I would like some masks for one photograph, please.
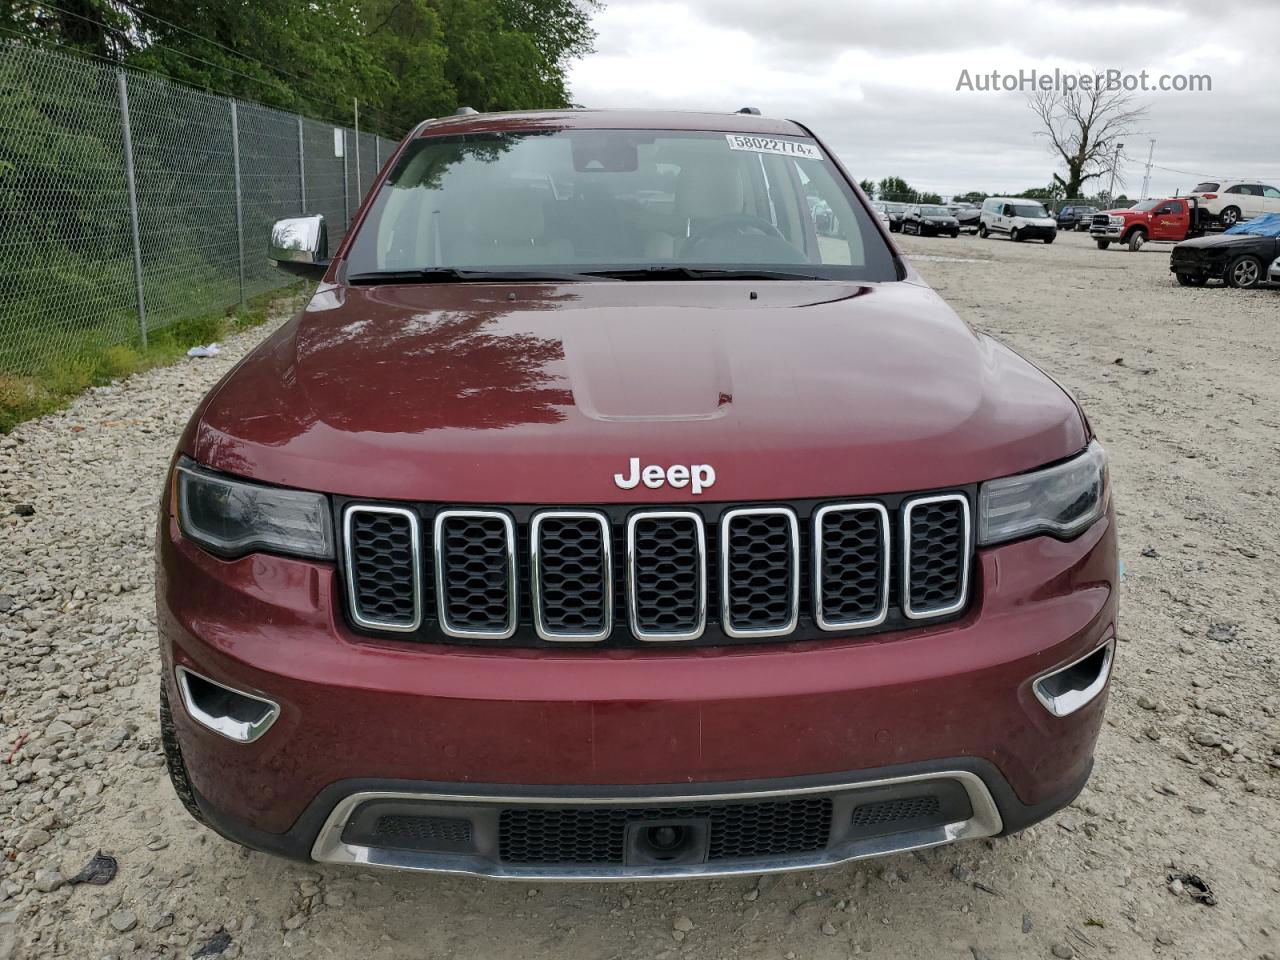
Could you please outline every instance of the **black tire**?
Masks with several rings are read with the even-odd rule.
[[[161,682],[159,712],[161,740],[169,776],[178,797],[189,814],[198,822],[208,826],[208,821],[198,807],[178,741],[165,685]]]
[[[954,239],[959,237],[960,233],[958,229],[950,233],[949,236]]]
[[[1235,206],[1229,206],[1224,209],[1220,215],[1220,219],[1224,226],[1230,227],[1240,222],[1242,214],[1239,208]]]
[[[1106,250],[1109,248],[1111,241],[1108,239],[1097,239],[1096,242],[1098,249],[1102,250]]]
[[[1140,228],[1131,231],[1127,239],[1128,249],[1132,252],[1139,252],[1147,239],[1146,231]]]
[[[1179,285],[1189,287],[1204,287],[1207,283],[1207,278],[1198,274],[1176,273],[1175,276]]]
[[[978,237],[983,239],[987,239],[989,235],[989,232],[985,224],[981,224],[978,228],[977,233]]]
[[[1019,232],[1018,228],[1015,227],[1011,229],[1009,237],[1013,242],[1022,242],[1022,237]]]
[[[1265,279],[1265,266],[1260,259],[1255,256],[1246,254],[1235,258],[1228,267],[1225,276],[1227,285],[1239,289],[1252,289],[1258,287]]]
[[[1043,242],[1047,245],[1052,244],[1056,238],[1056,235],[1050,235],[1045,237]]]

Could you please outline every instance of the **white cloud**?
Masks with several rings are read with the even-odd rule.
[[[1221,0],[1210,7],[1194,0],[1116,4],[1099,0],[985,0],[961,4],[929,0],[814,0],[785,4],[772,0],[612,0],[597,16],[598,52],[574,65],[570,80],[575,101],[590,107],[638,106],[680,109],[732,110],[745,105],[808,123],[838,152],[858,177],[901,176],[921,188],[951,193],[974,189],[1019,189],[1047,183],[1054,168],[1022,94],[956,92],[960,71],[1023,70],[1090,72],[1111,68],[1153,75],[1210,73],[1212,93],[1144,93],[1150,116],[1127,144],[1123,169],[1130,192],[1140,189],[1149,136],[1157,139],[1155,163],[1182,172],[1153,171],[1153,193],[1185,189],[1200,175],[1280,177],[1280,60],[1273,53],[1280,12],[1269,0]]]

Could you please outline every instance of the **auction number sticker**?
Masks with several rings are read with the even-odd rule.
[[[816,144],[811,142],[735,134],[725,134],[730,149],[790,156],[806,159],[823,160],[822,152]]]

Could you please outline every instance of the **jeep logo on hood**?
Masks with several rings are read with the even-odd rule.
[[[676,464],[665,468],[655,464],[647,465],[642,468],[638,457],[631,457],[627,474],[619,473],[614,474],[614,482],[620,488],[626,490],[634,489],[642,482],[647,488],[657,489],[667,484],[674,488],[690,487],[692,495],[696,495],[715,484],[716,476],[714,468],[707,464],[698,464],[688,465]]]

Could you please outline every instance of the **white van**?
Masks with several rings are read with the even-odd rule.
[[[1056,239],[1057,223],[1038,201],[1016,198],[991,197],[985,200],[980,214],[979,235],[984,238],[996,233],[1007,234],[1011,240],[1041,239],[1048,245]]]

